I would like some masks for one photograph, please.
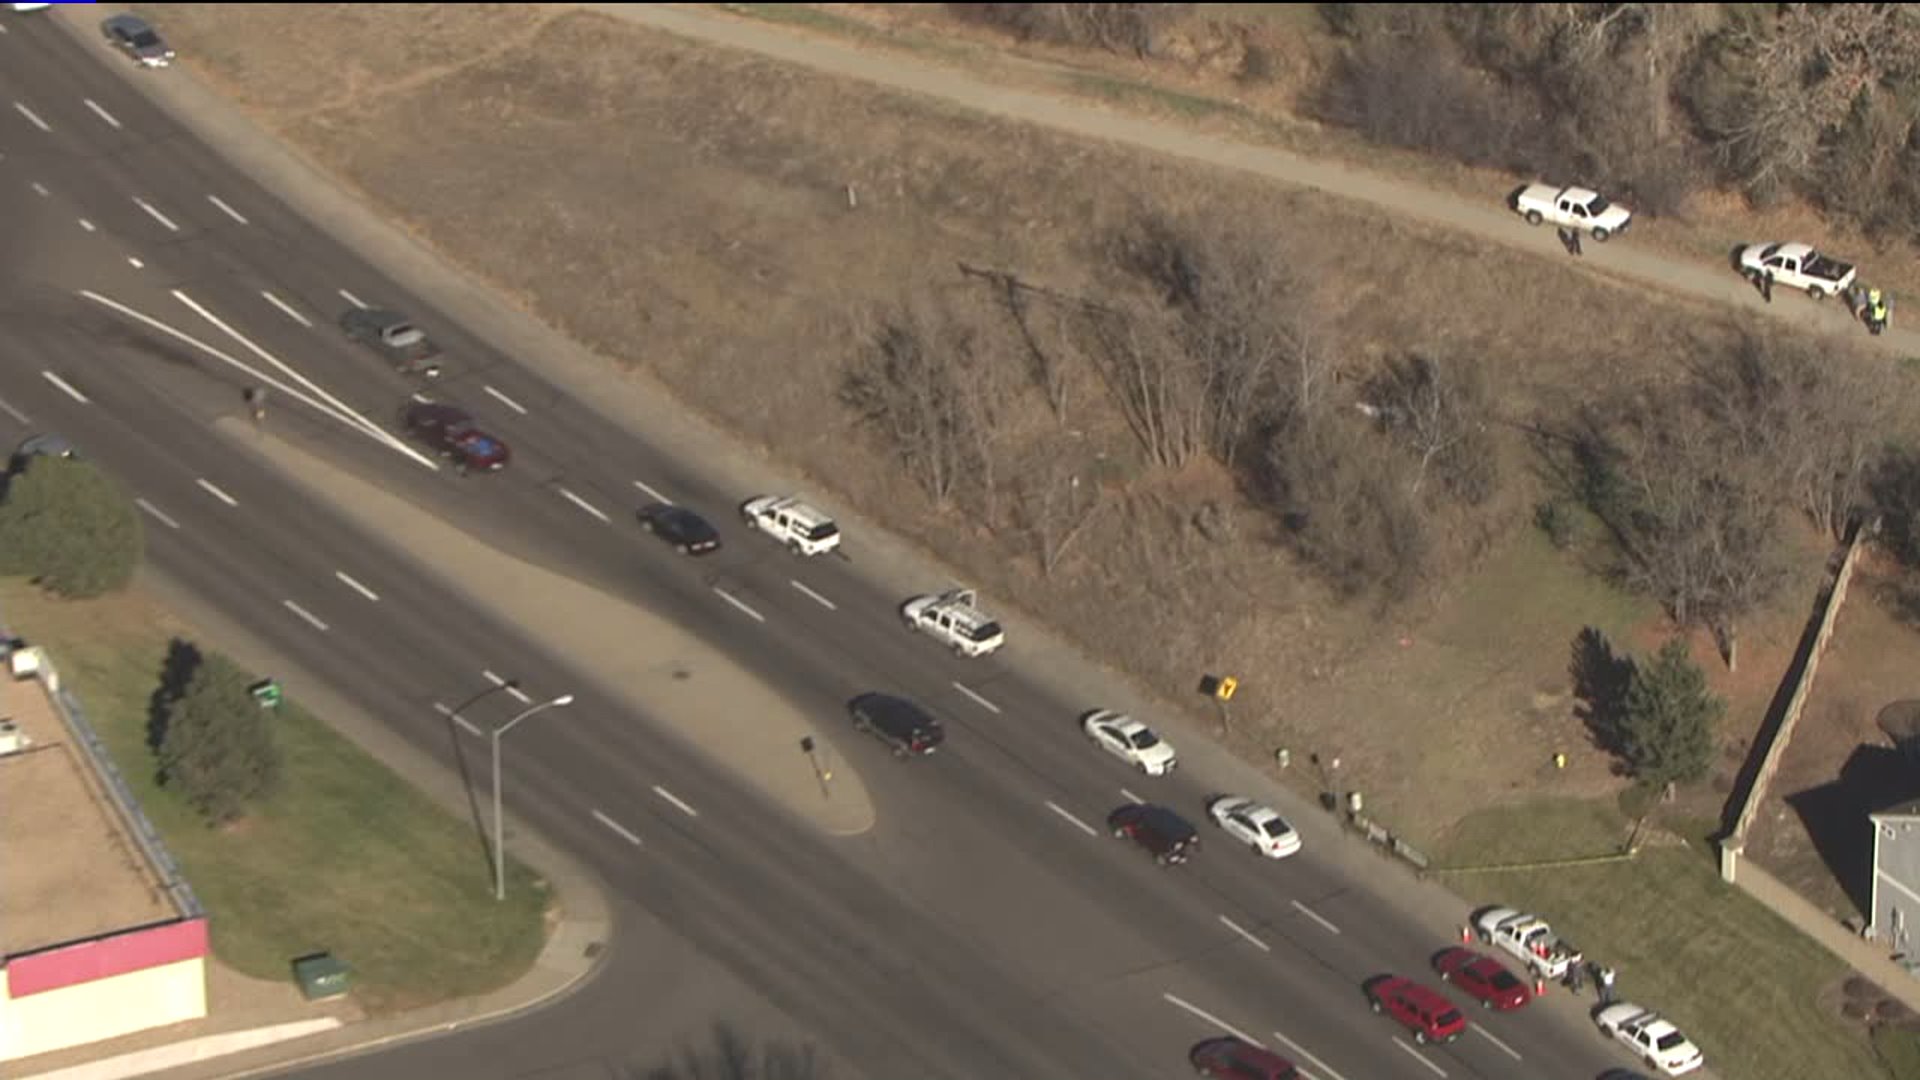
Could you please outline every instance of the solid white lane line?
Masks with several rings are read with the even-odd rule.
[[[790,580],[790,584],[796,589],[823,606],[829,610],[837,610],[837,605],[819,593],[797,580]]]
[[[1298,901],[1294,900],[1290,902],[1294,908],[1320,924],[1323,928],[1336,935],[1341,933],[1340,929],[1330,921]]]
[[[490,385],[483,384],[483,390],[488,394],[501,402],[520,415],[526,415],[528,410],[516,401]]]
[[[78,223],[83,230],[90,233],[97,231],[95,226],[88,218],[78,218]]]
[[[337,579],[359,593],[368,600],[377,602],[380,598],[375,592],[342,571],[334,571]]]
[[[1170,993],[1163,992],[1162,996],[1165,1001],[1226,1032],[1252,1045],[1265,1049],[1264,1044],[1212,1014]]]
[[[610,523],[610,518],[603,512],[566,488],[558,488],[559,493],[565,498],[584,511],[599,519],[604,523]]]
[[[181,528],[178,522],[160,510],[144,497],[136,498],[136,505],[150,515],[170,528],[177,530]]]
[[[508,694],[523,704],[530,704],[532,699],[523,691],[516,686],[508,689]],[[483,670],[482,675],[495,685],[502,687],[506,686],[507,680],[489,670]]]
[[[442,715],[451,719],[469,733],[476,736],[484,736],[482,730],[464,717],[456,715],[451,708],[439,702],[435,702],[433,708]]]
[[[1272,947],[1224,915],[1218,915],[1219,921],[1232,931],[1264,952],[1270,952]]]
[[[1122,788],[1121,793],[1131,802],[1137,805],[1141,805],[1146,802],[1141,798],[1127,789]]]
[[[1090,836],[1098,836],[1097,831],[1069,811],[1049,800],[1045,804],[1048,808],[1058,815],[1077,827]]]
[[[50,133],[53,129],[31,109],[23,103],[15,102],[14,106],[16,110],[42,131]]]
[[[43,370],[42,374],[45,379],[77,402],[84,404],[89,403],[88,399],[70,384],[53,372]]]
[[[1291,1039],[1283,1033],[1276,1030],[1272,1034],[1282,1043],[1302,1059],[1312,1063],[1316,1068],[1319,1075],[1329,1080],[1347,1080],[1339,1072],[1333,1069],[1303,1046]]]
[[[260,295],[284,314],[304,327],[310,328],[313,324],[309,319],[269,291],[262,290]]]
[[[1490,1041],[1501,1050],[1517,1061],[1523,1060],[1522,1055],[1513,1049],[1502,1040],[1488,1032],[1482,1026],[1474,1025],[1472,1029]]]
[[[670,803],[690,817],[698,817],[698,812],[690,805],[660,785],[654,785],[651,790],[657,795]]]
[[[1002,709],[981,695],[957,681],[953,681],[951,685],[960,692],[991,712],[997,714],[1001,713]]]
[[[1405,1053],[1439,1076],[1445,1078],[1448,1074],[1439,1066],[1435,1064],[1424,1055],[1404,1042],[1397,1036],[1391,1036],[1391,1041]]]
[[[0,411],[4,411],[7,415],[11,417],[21,424],[30,424],[29,418],[19,410],[3,400],[0,400]]]
[[[236,499],[217,486],[203,478],[197,478],[196,482],[198,486],[226,504],[230,507],[235,507],[239,505]]]
[[[369,305],[350,292],[344,289],[339,289],[337,293],[355,307],[361,309],[367,309]]]
[[[324,632],[329,629],[327,624],[293,601],[289,599],[283,601],[283,606],[318,630]]]
[[[633,482],[635,486],[654,499],[658,502],[667,505],[673,505],[673,502],[655,489],[642,481],[636,480]]]
[[[758,622],[765,622],[764,616],[753,608],[724,590],[716,586],[711,591],[736,608]]]
[[[110,126],[117,130],[122,128],[122,123],[104,108],[91,99],[83,99],[84,104],[101,119]]]
[[[239,224],[244,225],[250,225],[249,220],[215,195],[210,194],[206,197],[215,206]]]
[[[179,231],[179,226],[142,198],[136,196],[131,199],[143,210],[170,231]]]
[[[595,809],[591,812],[593,818],[634,846],[639,847],[643,846],[640,837],[600,810]]]

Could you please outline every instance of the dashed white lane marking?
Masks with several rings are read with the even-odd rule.
[[[1301,1058],[1312,1063],[1316,1068],[1318,1073],[1329,1080],[1347,1080],[1344,1076],[1309,1051],[1303,1046],[1277,1030],[1272,1033],[1276,1038]]]
[[[217,486],[203,478],[196,478],[196,484],[230,507],[235,507],[239,505],[236,499]]]
[[[355,307],[361,309],[367,309],[369,305],[350,292],[345,289],[339,289],[337,293]]]
[[[239,224],[244,226],[250,224],[249,220],[217,196],[208,193],[207,200]]]
[[[145,498],[141,497],[135,500],[138,507],[168,527],[177,530],[181,528],[178,522],[160,510]]]
[[[528,410],[510,397],[490,385],[483,385],[483,390],[488,394],[501,402],[520,415],[526,415]]]
[[[324,632],[329,629],[327,624],[293,601],[289,599],[282,601],[283,606],[318,630]]]
[[[1090,836],[1099,835],[1095,829],[1064,808],[1049,800],[1044,804],[1052,811]]]
[[[673,502],[655,489],[642,481],[637,480],[633,481],[635,486],[658,502],[667,505],[673,505]]]
[[[178,232],[180,227],[141,197],[132,197],[132,201],[158,222],[170,231]]]
[[[21,424],[30,424],[29,418],[19,410],[3,400],[0,400],[0,411],[4,411],[8,415]]]
[[[1391,1036],[1391,1041],[1405,1053],[1440,1077],[1445,1078],[1448,1074],[1439,1066],[1415,1049],[1404,1042],[1397,1036]]]
[[[796,580],[790,580],[790,583],[794,588],[829,610],[837,610],[837,605],[811,588]]]
[[[605,523],[610,523],[610,518],[602,511],[566,488],[557,488],[558,492],[565,498],[581,509]]]
[[[145,265],[143,261],[137,257],[133,256],[128,256],[127,261],[132,268],[137,269],[144,269]]]
[[[1127,789],[1122,788],[1120,793],[1131,802],[1137,805],[1142,805],[1146,802],[1141,798]]]
[[[89,399],[58,375],[50,371],[43,370],[42,374],[45,379],[77,402],[84,404],[89,403]]]
[[[974,701],[981,706],[991,712],[997,714],[1001,713],[1001,708],[975,691],[956,680],[950,684],[957,690]]]
[[[1162,998],[1167,1002],[1216,1027],[1252,1045],[1265,1049],[1264,1044],[1237,1028],[1214,1015],[1170,993],[1163,992]]]
[[[42,131],[50,133],[52,129],[47,123],[25,104],[20,102],[15,102],[14,106],[17,111]]]
[[[530,704],[532,699],[523,691],[516,686],[507,689],[508,694],[523,704]],[[505,687],[508,681],[489,670],[483,670],[482,675],[496,686]]]
[[[426,404],[431,403],[432,399],[420,392],[416,391],[410,395],[410,399],[417,403]]]
[[[78,218],[78,223],[83,230],[90,233],[97,231],[97,227],[88,218]]]
[[[304,327],[309,327],[313,325],[311,321],[298,311],[269,291],[262,290],[260,295],[284,314]]]
[[[50,191],[45,185],[37,181],[33,181],[30,185],[32,189],[39,195],[43,197],[50,197]]]
[[[117,130],[122,128],[121,122],[104,108],[91,99],[83,99],[84,104],[97,116],[111,127]]]
[[[1219,915],[1218,918],[1220,922],[1233,932],[1264,952],[1270,952],[1272,947],[1224,915]]]
[[[592,813],[593,818],[637,848],[643,846],[640,837],[600,810],[594,809]]]
[[[477,726],[465,718],[454,713],[452,709],[442,703],[435,702],[434,707],[437,712],[451,719],[469,733],[475,736],[484,736],[484,732]]]
[[[734,607],[758,622],[765,622],[764,616],[753,608],[724,590],[714,586],[712,591]]]
[[[1318,923],[1329,932],[1337,935],[1341,933],[1340,929],[1330,921],[1297,900],[1289,901],[1294,908]]]
[[[1523,1060],[1522,1055],[1513,1049],[1503,1041],[1485,1030],[1485,1028],[1475,1024],[1473,1030],[1490,1041],[1501,1050],[1517,1061]]]
[[[690,805],[660,785],[654,785],[651,790],[657,795],[677,808],[690,817],[698,817],[698,812]]]
[[[334,571],[337,579],[359,593],[369,601],[379,602],[379,597],[375,592],[342,571]]]

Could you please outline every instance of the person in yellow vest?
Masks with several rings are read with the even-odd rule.
[[[1864,315],[1869,332],[1874,335],[1881,334],[1890,322],[1891,306],[1890,298],[1880,289],[1876,288],[1868,290]]]

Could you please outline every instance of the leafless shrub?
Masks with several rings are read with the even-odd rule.
[[[1375,592],[1384,603],[1410,597],[1425,576],[1433,546],[1426,519],[1405,484],[1397,482],[1398,468],[1386,445],[1362,425],[1342,416],[1318,415],[1280,426],[1271,431],[1260,475],[1265,495],[1285,526],[1290,544],[1342,594],[1351,597]]]
[[[1379,143],[1443,154],[1470,164],[1520,168],[1540,155],[1527,145],[1526,121],[1532,117],[1525,101],[1467,66],[1450,41],[1434,32],[1414,37],[1377,37],[1360,40],[1334,67],[1319,97],[1320,118],[1355,130]]]
[[[1108,505],[1104,491],[1081,448],[1071,440],[1058,438],[1041,443],[1020,473],[1015,511],[1016,519],[1029,538],[1043,575],[1050,578],[1075,542],[1102,516]]]
[[[1089,46],[1147,56],[1155,50],[1160,35],[1189,15],[1194,7],[1189,3],[965,3],[948,5],[949,10],[963,18],[1005,30],[1020,38],[1063,44]]]
[[[1166,321],[1151,311],[1137,309],[1091,316],[1097,348],[1096,363],[1128,424],[1150,461],[1163,468],[1178,470],[1204,449],[1207,406],[1207,377],[1201,366],[1181,347]]]
[[[1497,459],[1488,426],[1491,406],[1489,390],[1478,366],[1468,363],[1443,363],[1429,356],[1419,354],[1391,362],[1369,389],[1369,406],[1386,428],[1412,453],[1413,475],[1408,494],[1418,497],[1430,475],[1438,475],[1447,491],[1471,506],[1485,502],[1498,486]]]

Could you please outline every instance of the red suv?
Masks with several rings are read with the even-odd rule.
[[[1230,1036],[1206,1041],[1194,1047],[1190,1055],[1190,1061],[1197,1075],[1218,1080],[1299,1080],[1300,1074],[1296,1066],[1285,1058],[1235,1037]]]
[[[1367,982],[1365,989],[1373,1012],[1387,1014],[1410,1030],[1418,1043],[1446,1043],[1456,1040],[1466,1029],[1467,1023],[1460,1011],[1439,992],[1400,976],[1383,975]]]

